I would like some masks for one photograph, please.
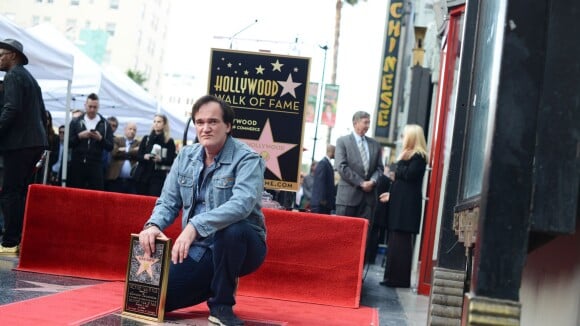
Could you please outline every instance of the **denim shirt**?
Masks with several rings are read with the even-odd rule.
[[[204,200],[206,207],[205,211],[195,215],[188,221],[190,210],[194,209],[203,177],[201,173],[204,167],[204,150],[200,143],[183,147],[174,162],[164,184],[161,195],[157,200],[151,216],[147,223],[153,223],[157,225],[163,230],[171,225],[182,209],[182,229],[190,222],[195,228],[198,234],[198,239],[210,237],[216,232],[238,221],[245,220],[252,225],[265,242],[266,232],[263,214],[261,210],[261,197],[263,190],[265,165],[263,159],[254,151],[244,143],[228,136],[224,146],[214,162],[215,169],[207,183]]]

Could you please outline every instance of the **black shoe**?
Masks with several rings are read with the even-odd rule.
[[[243,326],[244,322],[235,315],[231,306],[217,306],[210,309],[210,315],[207,320],[213,324],[223,326]]]

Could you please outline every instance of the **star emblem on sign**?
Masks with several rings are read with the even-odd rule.
[[[274,175],[280,179],[282,179],[278,158],[283,154],[297,146],[297,144],[283,143],[274,141],[271,126],[268,118],[265,124],[258,140],[241,139],[259,154],[260,154],[266,163],[266,168],[270,170]]]
[[[140,265],[136,275],[137,276],[146,271],[148,275],[153,279],[153,275],[152,266],[160,260],[156,258],[146,258],[143,256],[137,256],[136,258]]]
[[[277,81],[283,88],[280,97],[288,93],[294,97],[295,99],[296,97],[295,90],[298,86],[302,85],[302,83],[298,83],[293,81],[292,76],[290,73],[286,81]]]

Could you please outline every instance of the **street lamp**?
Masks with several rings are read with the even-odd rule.
[[[324,52],[324,57],[322,73],[319,95],[318,99],[317,104],[315,119],[315,123],[314,142],[313,147],[312,158],[311,162],[314,162],[315,153],[317,140],[318,140],[317,135],[319,122],[323,105],[323,95],[324,89],[325,73],[327,53],[328,47],[327,45],[322,46],[318,45]]]
[[[233,41],[236,36],[242,32],[246,30],[258,22],[258,19],[255,19],[254,22],[253,22],[239,31],[234,34],[230,37],[230,44],[229,49],[233,49],[232,48]]]

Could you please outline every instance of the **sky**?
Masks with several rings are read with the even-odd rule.
[[[193,91],[201,96],[206,92],[211,48],[231,48],[235,50],[250,51],[269,50],[275,54],[293,55],[311,58],[310,81],[320,83],[324,70],[325,83],[330,83],[334,40],[335,8],[336,0],[295,0],[291,1],[271,0],[215,0],[209,1],[175,0],[168,34],[165,67],[167,72],[193,75],[196,81]],[[377,100],[387,5],[386,0],[366,0],[354,6],[343,5],[337,77],[337,83],[340,87],[339,93],[336,124],[329,142],[334,144],[338,137],[351,131],[353,112],[363,110],[374,115]],[[325,125],[318,128],[315,160],[323,157],[327,138]],[[314,128],[306,128],[303,144],[310,151],[304,152],[303,159],[312,156]],[[320,48],[325,45],[329,46],[327,52]]]

